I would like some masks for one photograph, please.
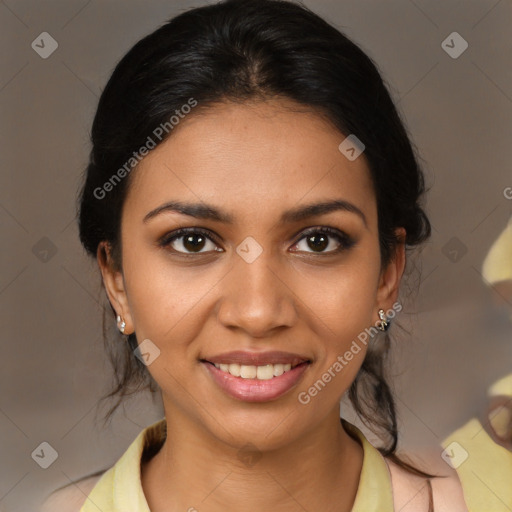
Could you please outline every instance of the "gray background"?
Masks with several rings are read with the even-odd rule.
[[[1,73],[0,78],[1,159],[0,220],[2,241],[0,291],[2,354],[0,361],[0,511],[28,511],[50,490],[115,462],[142,428],[163,416],[162,409],[144,394],[128,402],[106,432],[94,424],[96,399],[108,389],[110,369],[104,355],[101,334],[102,302],[99,273],[80,247],[74,218],[76,193],[89,150],[88,136],[98,97],[116,62],[135,42],[175,14],[202,2],[69,0],[65,1],[5,0],[0,2]],[[510,370],[512,359],[511,328],[506,310],[496,307],[479,273],[485,253],[511,217],[512,203],[502,192],[512,184],[510,153],[512,101],[511,74],[511,0],[446,1],[428,0],[359,1],[309,0],[305,4],[338,26],[376,61],[389,85],[423,159],[429,187],[428,209],[434,228],[432,238],[421,254],[421,264],[420,287],[416,299],[400,317],[411,333],[401,336],[399,354],[393,367],[402,427],[401,443],[406,448],[434,447],[451,431],[482,410],[487,386]],[[48,469],[41,469],[30,456],[43,440],[55,448],[60,456]],[[50,57],[44,60],[30,47],[33,40],[46,30],[60,45]],[[456,30],[470,46],[455,60],[440,47],[443,40]]]

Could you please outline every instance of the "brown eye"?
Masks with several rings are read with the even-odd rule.
[[[315,228],[305,233],[299,241],[295,245],[299,251],[322,254],[331,254],[340,252],[353,246],[355,243],[349,236],[342,232],[335,229],[325,227],[323,228]]]
[[[203,249],[206,244],[206,240],[207,240],[205,236],[201,234],[189,234],[178,238],[173,243],[181,239],[181,245],[188,251],[195,252],[199,252]]]
[[[313,249],[315,252],[317,251],[321,252],[327,248],[329,244],[329,236],[322,233],[317,234],[309,235],[305,238],[309,247]]]
[[[168,234],[158,244],[163,247],[171,247],[174,252],[185,254],[198,254],[220,250],[213,240],[211,235],[207,234],[202,230],[195,228],[184,228]]]

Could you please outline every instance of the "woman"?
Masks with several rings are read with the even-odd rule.
[[[116,341],[124,359],[117,358],[117,406],[125,395],[144,387],[161,392],[166,417],[142,431],[115,466],[91,480],[86,492],[75,493],[69,511],[138,511],[298,510],[357,511],[467,510],[458,476],[447,466],[439,477],[401,460],[396,454],[398,433],[393,397],[383,374],[393,323],[402,308],[398,296],[407,253],[430,237],[430,224],[421,206],[424,184],[413,148],[376,66],[357,46],[329,24],[305,8],[283,0],[230,0],[184,12],[136,44],[117,66],[101,97],[92,130],[92,149],[80,203],[80,238],[88,253],[96,257],[121,339]],[[358,429],[339,416],[339,400],[346,392],[361,420],[383,440],[377,450]]]

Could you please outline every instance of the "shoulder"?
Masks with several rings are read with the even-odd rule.
[[[416,467],[424,468],[429,473],[436,476],[429,480],[432,488],[433,506],[436,512],[468,512],[464,498],[462,486],[457,473],[443,462],[439,463],[433,454],[428,454],[422,457],[421,463],[413,462]],[[386,462],[390,471],[393,491],[394,509],[403,512],[429,511],[429,492],[427,479],[413,474],[402,468],[392,461],[386,458]]]
[[[49,494],[41,506],[40,512],[79,512],[89,494],[102,476],[104,472],[86,477],[56,490]]]

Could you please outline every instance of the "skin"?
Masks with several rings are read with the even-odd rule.
[[[152,512],[187,510],[191,507],[203,511],[248,510],[255,512],[309,510],[350,511],[357,491],[363,456],[362,447],[339,424],[339,400],[356,376],[366,352],[366,346],[306,406],[297,401],[298,392],[307,390],[350,346],[359,333],[378,322],[378,309],[389,310],[396,301],[405,262],[404,243],[398,245],[392,262],[382,267],[378,241],[376,200],[364,154],[350,162],[337,148],[345,136],[316,113],[305,111],[286,99],[254,103],[220,104],[186,118],[164,142],[143,159],[134,172],[122,216],[122,270],[116,270],[103,243],[98,249],[98,260],[109,300],[126,323],[125,334],[136,332],[139,343],[148,338],[160,349],[160,355],[147,367],[161,388],[169,435],[160,452],[142,468],[142,486]],[[262,403],[249,403],[232,398],[219,389],[198,359],[233,350],[279,350],[303,354],[312,361],[296,387],[280,398]],[[172,200],[208,203],[235,216],[232,224],[192,217],[168,211],[143,222],[147,213]],[[290,223],[279,222],[282,211],[330,199],[344,199],[364,213],[365,221],[356,213],[340,210]],[[219,238],[208,240],[194,252],[179,238],[166,248],[158,246],[159,238],[181,227],[202,227]],[[327,226],[344,232],[356,243],[335,254],[340,244],[331,234],[325,247],[315,250],[303,233],[307,228]],[[235,250],[248,235],[254,238],[264,250],[256,260],[248,264]],[[239,450],[248,443],[255,445],[261,458],[250,467],[238,458]]]

